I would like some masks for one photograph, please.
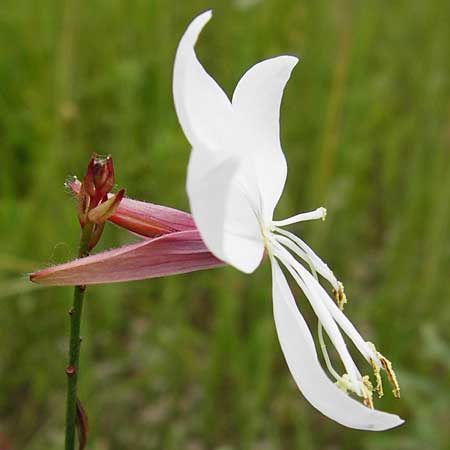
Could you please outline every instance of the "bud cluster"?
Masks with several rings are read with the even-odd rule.
[[[91,241],[89,245],[90,250],[96,245],[102,233],[106,221],[117,209],[125,193],[124,189],[119,190],[115,195],[110,193],[114,185],[114,171],[113,162],[111,156],[102,157],[94,153],[91,157],[86,173],[81,183],[75,179],[70,181],[68,184],[78,183],[80,187],[77,194],[78,208],[78,215],[79,223],[83,229],[89,223],[93,228]]]

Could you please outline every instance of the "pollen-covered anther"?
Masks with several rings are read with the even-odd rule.
[[[392,363],[376,349],[375,345],[370,342],[366,342],[372,349],[378,357],[381,363],[382,368],[385,370],[389,380],[393,388],[392,392],[395,398],[400,398],[400,388],[398,380],[394,371],[392,367]],[[380,398],[383,394],[383,391],[380,373],[380,367],[371,359],[371,364],[374,371],[375,376],[377,380],[377,391]]]
[[[400,387],[395,373],[392,367],[392,363],[389,360],[379,353],[378,353],[381,363],[383,367],[386,372],[390,382],[393,388],[392,391],[395,398],[400,398]]]
[[[355,386],[348,374],[344,374],[340,377],[339,377],[335,383],[336,386],[347,394],[353,393],[363,398],[363,404],[369,408],[374,409],[373,398],[373,391],[374,389],[369,377],[366,375],[361,378],[361,380],[357,381]]]
[[[363,404],[371,409],[374,409],[373,398],[373,391],[374,389],[372,384],[368,375],[366,375],[362,377],[362,384],[361,388],[363,396]]]
[[[326,208],[322,207],[321,207],[322,213],[322,218],[321,216],[322,221],[325,221],[327,215],[327,211]]]
[[[337,304],[341,311],[344,309],[344,305],[347,303],[347,299],[346,295],[344,291],[344,286],[342,282],[338,282],[338,289],[333,289],[332,291],[335,298]]]
[[[371,359],[370,361],[375,378],[376,382],[375,388],[377,392],[379,398],[383,397],[384,394],[382,381],[380,371],[380,367],[376,364],[374,360]]]

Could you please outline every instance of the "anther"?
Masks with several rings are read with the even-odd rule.
[[[382,366],[385,371],[392,386],[393,387],[392,392],[395,398],[400,398],[400,388],[398,380],[394,371],[392,367],[392,363],[384,356],[379,352],[377,350],[374,344],[370,342],[366,342],[372,349],[376,354],[380,360]],[[374,374],[377,380],[377,391],[379,396],[383,395],[383,391],[380,374],[380,369],[372,359],[371,364],[374,371]]]
[[[373,386],[369,378],[370,377],[366,375],[362,377],[362,381],[363,401],[364,405],[371,409],[374,409],[373,398]]]
[[[376,381],[376,386],[375,388],[377,392],[378,396],[378,398],[381,398],[384,394],[381,376],[380,371],[380,367],[377,365],[373,359],[370,360],[370,361],[372,368]]]
[[[392,367],[392,363],[386,358],[383,355],[379,354],[380,360],[383,367],[386,372],[389,379],[393,388],[392,391],[395,398],[400,398],[400,389],[398,381],[395,373]]]
[[[346,295],[344,291],[344,287],[342,282],[338,282],[338,289],[333,289],[332,291],[338,306],[341,311],[344,309],[344,305],[347,303],[347,299]]]

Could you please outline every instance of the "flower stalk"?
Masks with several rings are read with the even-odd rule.
[[[91,158],[77,196],[78,204],[78,217],[81,228],[81,234],[78,253],[78,259],[86,258],[98,242],[103,231],[105,222],[117,209],[124,195],[124,189],[120,190],[117,194],[109,195],[114,183],[114,171],[112,159],[109,155],[105,158],[100,157],[94,153]],[[69,312],[70,318],[70,336],[68,365],[66,369],[67,381],[66,423],[65,440],[65,450],[75,450],[75,433],[77,427],[79,439],[79,449],[83,450],[85,447],[88,428],[87,423],[87,417],[77,395],[77,389],[79,370],[79,363],[81,340],[80,332],[83,304],[86,288],[86,284],[79,284],[74,287],[73,305]]]
[[[70,318],[70,330],[69,361],[67,369],[66,367],[67,381],[67,395],[66,418],[65,450],[74,450],[75,446],[75,435],[77,408],[77,387],[79,367],[79,360],[81,341],[80,332],[83,303],[86,289],[86,285],[79,285],[74,287],[73,305],[69,312]],[[79,259],[89,255],[89,245],[92,237],[93,223],[88,221],[82,229],[78,253]]]

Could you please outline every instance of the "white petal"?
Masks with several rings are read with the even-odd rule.
[[[202,146],[212,149],[216,149],[225,145],[226,135],[230,130],[231,110],[231,104],[225,93],[215,81],[205,70],[199,62],[195,53],[194,46],[201,31],[212,15],[211,11],[206,11],[193,20],[182,37],[176,53],[173,77],[173,90],[175,106],[180,123],[187,138],[192,146]]]
[[[262,260],[264,248],[261,226],[270,222],[274,208],[283,188],[286,176],[286,164],[279,142],[279,109],[284,86],[297,59],[287,55],[257,64],[246,73],[237,86],[232,105],[220,87],[204,69],[196,57],[194,46],[200,32],[212,15],[209,11],[195,18],[181,39],[177,52],[174,70],[174,100],[179,119],[185,133],[193,148],[188,170],[187,188],[194,220],[207,246],[215,256],[245,272],[253,272]]]
[[[263,253],[263,243],[258,219],[261,201],[261,196],[251,172],[249,176],[245,173],[245,165],[240,162],[240,155],[234,142],[238,137],[234,127],[231,104],[225,93],[215,81],[204,69],[196,57],[194,46],[202,29],[211,17],[211,12],[207,11],[193,20],[184,34],[179,44],[175,60],[173,84],[174,100],[179,120],[185,133],[193,148],[188,168],[187,189],[194,220],[207,246],[215,256],[245,272],[252,272],[260,263]]]
[[[241,184],[236,176],[238,162],[233,158],[223,161],[219,158],[215,158],[215,152],[194,148],[191,153],[188,169],[187,190],[194,219],[204,241],[211,252],[218,258],[247,273],[253,272],[260,263],[263,256],[264,246],[257,214],[252,205],[251,195],[247,191],[248,187]]]
[[[400,425],[404,422],[400,417],[368,408],[351,398],[337,387],[328,379],[319,362],[314,346],[313,339],[306,323],[300,313],[284,276],[276,260],[272,257],[274,315],[276,327],[281,347],[294,380],[305,397],[311,404],[326,416],[345,426],[356,429],[377,431],[386,430]]]
[[[283,190],[286,179],[287,171],[286,161],[281,148],[279,120],[280,106],[284,89],[292,70],[298,61],[296,57],[285,55],[265,60],[251,67],[241,78],[234,91],[232,102],[239,138],[238,149],[244,155],[250,156],[251,161],[247,168],[248,171],[256,174],[263,201],[263,216],[266,221],[270,221],[275,207]]]

